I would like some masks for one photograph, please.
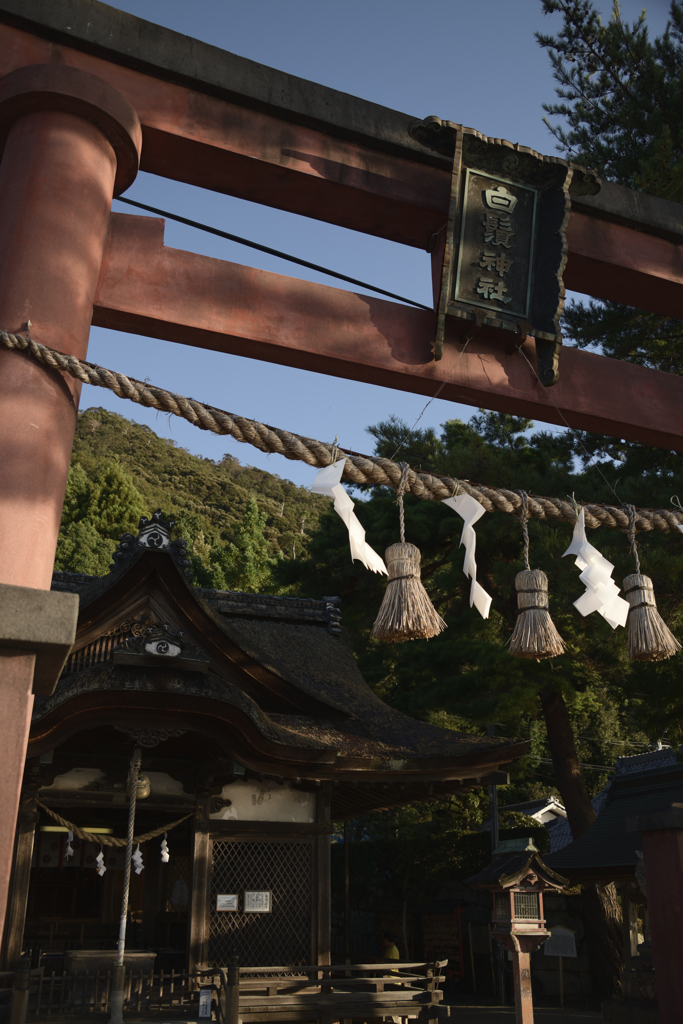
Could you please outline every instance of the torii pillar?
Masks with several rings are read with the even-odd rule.
[[[141,129],[136,112],[118,92],[99,78],[63,64],[25,66],[0,80],[0,328],[16,333],[25,331],[29,320],[33,338],[65,353],[85,358],[93,305],[107,235],[112,198],[133,183],[139,164]],[[77,605],[74,595],[49,592],[80,393],[80,383],[23,355],[0,347],[0,704],[2,708],[3,770],[0,774],[0,922],[4,921],[15,827],[34,692],[49,693],[54,687],[74,636]]]
[[[683,1019],[683,972],[681,968],[681,953],[683,949],[683,803],[672,803],[667,806],[627,819],[627,831],[642,833],[643,858],[659,1017],[661,1024],[679,1024]]]

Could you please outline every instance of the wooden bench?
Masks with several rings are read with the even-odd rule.
[[[259,1022],[292,1021],[331,1024],[336,1021],[347,1021],[389,1017],[417,1017],[421,1024],[436,1021],[442,994],[438,987],[445,979],[441,972],[447,961],[428,962],[396,962],[380,964],[350,964],[241,968],[239,972],[239,1012],[234,1012],[237,1005],[235,986],[228,984],[228,972],[221,968],[219,1003],[223,1024],[255,1024]],[[207,975],[216,973],[208,969]]]

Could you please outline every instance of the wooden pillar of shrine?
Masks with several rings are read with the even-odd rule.
[[[331,964],[331,848],[330,839],[331,821],[330,817],[331,805],[331,793],[329,787],[322,787],[317,797],[317,824],[325,829],[318,834],[315,841],[316,849],[316,865],[314,885],[314,897],[316,908],[316,934],[314,938],[315,951],[317,955],[317,964]]]
[[[3,969],[12,970],[21,956],[27,908],[31,866],[35,841],[35,833],[39,815],[33,801],[25,801],[18,814],[8,905],[8,911],[1,958]]]
[[[85,357],[93,305],[107,234],[112,196],[130,186],[137,172],[141,140],[139,119],[127,100],[102,80],[70,67],[59,64],[26,66],[3,77],[0,87],[0,328],[15,333],[25,331],[30,320],[32,337],[66,353]],[[9,591],[49,591],[81,386],[76,381],[37,363],[28,355],[0,347],[0,584],[9,584],[7,602],[14,600]],[[0,783],[0,921],[4,921],[13,839],[35,683],[36,657],[40,654],[43,625],[39,609],[24,618],[20,638],[5,628],[5,600],[0,606],[0,700],[2,704],[5,764]],[[49,595],[59,607],[63,595]]]
[[[190,970],[207,961],[208,954],[209,922],[209,905],[212,863],[212,846],[206,805],[203,801],[198,807],[194,820],[194,833],[192,867],[192,880],[188,924],[188,965]]]

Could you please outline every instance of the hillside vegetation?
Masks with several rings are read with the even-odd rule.
[[[177,521],[177,533],[191,543],[196,583],[247,590],[278,589],[271,572],[279,561],[305,556],[311,532],[316,530],[321,515],[331,506],[329,500],[278,476],[243,464],[229,454],[218,462],[192,454],[171,440],[160,438],[150,428],[103,409],[93,408],[79,413],[55,568],[101,575],[107,572],[116,543],[123,532],[136,533],[139,517],[160,508]]]

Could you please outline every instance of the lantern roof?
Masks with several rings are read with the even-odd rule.
[[[569,880],[556,872],[545,863],[530,838],[510,840],[499,845],[490,864],[481,871],[467,880],[467,884],[475,888],[494,890],[508,889],[518,885],[531,875],[536,875],[542,888],[560,889],[569,884]]]

